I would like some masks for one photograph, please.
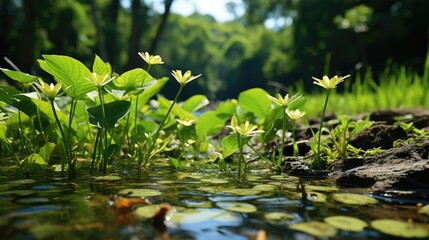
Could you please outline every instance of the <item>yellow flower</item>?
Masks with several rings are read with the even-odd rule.
[[[289,94],[287,94],[283,97],[278,93],[276,98],[272,96],[268,95],[268,98],[276,104],[280,105],[281,106],[286,107],[290,104],[294,102],[300,98],[302,97],[302,95],[298,93],[294,95],[291,97],[289,97]]]
[[[235,116],[233,116],[231,120],[231,125],[226,126],[226,127],[232,129],[234,133],[235,132],[239,134],[243,137],[249,137],[257,135],[264,132],[263,130],[259,130],[258,131],[257,126],[254,125],[249,123],[249,121],[246,121],[244,124],[238,125],[237,120]]]
[[[190,75],[192,74],[190,70],[186,71],[184,75],[183,76],[181,70],[173,70],[171,74],[172,74],[174,78],[178,81],[181,86],[183,86],[201,76],[201,74],[195,76]]]
[[[84,78],[86,79],[92,83],[95,86],[99,89],[113,80],[116,77],[109,78],[109,74],[104,74],[106,75],[102,76],[94,72],[92,72],[89,78]]]
[[[306,112],[302,112],[298,109],[292,110],[286,109],[285,111],[287,115],[288,115],[290,119],[295,120],[296,120],[302,117],[306,114]]]
[[[188,119],[184,120],[176,119],[177,122],[183,125],[188,127],[194,125],[192,124],[196,123],[196,120],[194,119]]]
[[[322,79],[317,79],[319,78],[312,77],[315,81],[312,83],[318,85],[328,90],[335,88],[339,83],[343,82],[346,78],[350,77],[350,75],[347,75],[343,77],[335,75],[333,78],[329,78],[328,76],[324,75]]]
[[[62,85],[59,81],[55,86],[53,83],[48,84],[43,81],[44,80],[38,79],[38,83],[35,83],[35,84],[51,101],[55,99],[61,89]]]
[[[139,55],[147,64],[152,65],[160,64],[164,64],[164,63],[159,55],[151,55],[147,52],[138,52]]]

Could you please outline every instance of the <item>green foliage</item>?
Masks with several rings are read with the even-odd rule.
[[[114,128],[118,121],[125,117],[129,113],[130,107],[130,101],[114,101],[109,103],[108,103],[103,106],[100,105],[96,107],[89,108],[87,109],[89,117],[89,122],[94,125],[100,128]],[[105,116],[103,116],[102,112],[102,108],[104,108]]]
[[[243,112],[252,113],[257,117],[264,118],[269,112],[271,104],[271,102],[267,97],[268,93],[264,90],[259,88],[253,88],[255,89],[250,89],[243,92],[239,95],[238,100],[240,107],[245,111]]]

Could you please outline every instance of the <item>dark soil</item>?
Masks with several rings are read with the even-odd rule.
[[[350,142],[352,146],[365,150],[379,148],[381,153],[363,157],[350,157],[346,159],[336,159],[331,166],[334,171],[312,171],[307,163],[303,162],[301,157],[286,157],[284,163],[285,171],[292,175],[305,176],[317,176],[331,178],[341,187],[354,188],[362,188],[387,201],[394,201],[401,203],[429,202],[429,138],[424,137],[416,138],[412,133],[408,133],[396,123],[400,120],[406,122],[413,122],[414,126],[420,129],[429,129],[429,111],[424,109],[396,109],[376,111],[370,114],[370,120],[375,121],[373,125],[356,135]],[[300,149],[305,153],[309,151],[306,141],[301,141]],[[304,129],[301,133],[302,137],[306,134]],[[287,146],[285,152],[289,151]]]

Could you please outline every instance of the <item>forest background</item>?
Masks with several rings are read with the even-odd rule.
[[[0,0],[0,67],[12,68],[2,57],[10,59],[21,71],[37,75],[43,74],[36,61],[43,54],[59,54],[72,56],[90,66],[96,54],[106,61],[110,62],[116,72],[121,72],[137,67],[147,67],[136,52],[146,51],[162,56],[165,64],[150,71],[156,77],[168,76],[173,69],[192,70],[193,74],[203,74],[202,78],[182,93],[183,99],[195,94],[203,94],[213,100],[236,98],[241,91],[254,87],[261,87],[272,93],[288,91],[288,87],[298,84],[310,92],[312,85],[312,76],[320,77],[324,74],[352,75],[351,81],[360,73],[372,73],[375,79],[388,66],[404,66],[411,71],[422,75],[429,44],[429,0],[243,0],[239,3],[245,14],[237,14],[238,4],[230,2],[226,8],[236,17],[231,21],[219,23],[212,16],[195,13],[186,17],[171,12],[172,0],[163,0],[164,10],[156,12],[153,1],[131,0]],[[161,93],[171,99],[178,86],[170,81]],[[263,24],[271,20],[277,23],[268,28]]]

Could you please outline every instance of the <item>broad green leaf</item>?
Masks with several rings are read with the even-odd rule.
[[[93,65],[93,72],[97,73],[98,75],[103,76],[107,74],[110,76],[112,71],[111,65],[110,64],[105,62],[97,55],[95,55],[95,57]]]
[[[229,189],[224,189],[223,192],[228,193],[234,194],[235,195],[244,196],[257,195],[261,193],[263,191],[256,189],[236,188],[227,188]]]
[[[256,206],[253,205],[248,203],[242,202],[217,202],[216,204],[217,206],[226,210],[237,212],[245,213],[249,213],[256,212],[257,210]]]
[[[264,214],[264,217],[269,223],[278,225],[282,225],[286,224],[290,221],[295,219],[295,217],[291,214],[283,212],[272,212]]]
[[[123,179],[119,176],[115,175],[107,175],[103,176],[98,176],[93,179],[96,181],[117,181]]]
[[[50,74],[58,81],[62,83],[62,87],[68,96],[74,99],[81,99],[85,98],[85,95],[91,91],[96,90],[95,86],[88,80],[86,78],[90,77],[91,73],[89,69],[85,65],[79,61],[73,58],[67,56],[57,55],[43,55],[44,60],[39,60],[40,67],[45,71]]]
[[[39,165],[46,165],[48,164],[39,154],[35,153],[28,155],[23,161],[23,164],[26,165],[38,164]]]
[[[136,208],[134,212],[133,210],[133,214],[140,219],[149,219],[155,216],[160,206],[159,204],[152,204],[154,205],[143,206]]]
[[[31,85],[35,80],[36,82],[37,78],[36,76],[29,75],[29,74],[18,71],[11,70],[3,68],[0,68],[1,71],[10,78],[21,83]]]
[[[197,209],[187,209],[183,211],[179,211],[171,216],[171,222],[180,225],[192,224],[196,224],[210,221],[211,223],[216,222],[220,222],[224,225],[231,224],[238,225],[240,221],[239,217],[233,213],[224,210],[218,209],[210,209],[201,208]]]
[[[7,127],[5,124],[0,124],[0,140],[6,143],[8,143],[6,135]]]
[[[136,68],[126,72],[120,75],[120,76],[113,80],[114,85],[119,89],[125,91],[125,95],[138,95],[143,92],[143,90],[150,88],[156,84],[157,80],[144,70],[140,68]]]
[[[335,228],[347,231],[359,232],[363,230],[364,228],[368,226],[368,224],[364,221],[354,217],[344,216],[332,216],[324,219],[324,221]]]
[[[194,95],[185,101],[182,106],[183,109],[189,112],[194,112],[209,104],[209,101],[206,96],[202,95]]]
[[[185,110],[177,104],[175,104],[170,112],[174,115],[180,118],[180,119],[193,120],[197,120],[197,117],[191,113]],[[172,102],[165,98],[161,96],[158,97],[158,101],[161,108],[169,109],[172,103]]]
[[[140,95],[139,100],[139,104],[142,105],[146,104],[149,100],[151,98],[160,92],[160,91],[167,82],[170,79],[166,77],[163,78],[159,79],[158,80],[152,87],[151,87],[147,89],[141,94]]]
[[[180,163],[179,159],[169,156],[168,155],[169,162],[171,166],[175,169],[182,169],[185,167]]]
[[[254,113],[255,117],[265,118],[267,114],[268,114],[270,110],[271,102],[267,97],[268,93],[264,90],[259,88],[253,88],[240,93],[238,100],[240,107],[246,112]]]
[[[40,148],[40,149],[38,154],[42,157],[45,162],[49,162],[51,155],[55,147],[55,143],[49,142]]]
[[[32,103],[32,99],[24,95],[21,95],[19,91],[11,87],[7,86],[0,86],[0,101],[4,102],[18,109],[23,112],[29,116],[35,116],[37,113],[37,108],[33,102]]]
[[[122,100],[123,101],[115,101],[105,104],[104,103],[105,118],[105,122],[103,118],[102,107],[101,105],[95,106],[97,107],[88,108],[87,111],[89,115],[89,120],[91,124],[95,125],[100,128],[113,128],[118,121],[123,118],[129,113],[130,107],[130,102]]]
[[[217,133],[224,128],[225,122],[226,120],[219,118],[215,112],[206,112],[199,117],[197,122],[195,126],[197,136],[200,141],[205,141],[206,137],[209,135]]]
[[[333,199],[338,202],[353,205],[362,205],[375,204],[379,202],[375,199],[371,197],[358,194],[346,193],[338,193],[332,195]]]
[[[221,142],[223,149],[222,155],[224,159],[225,158],[233,154],[239,147],[237,141],[237,136],[236,134],[232,134],[225,137],[223,138]]]
[[[119,195],[125,195],[131,197],[148,197],[157,196],[161,195],[161,192],[157,190],[153,189],[124,189],[118,192]]]
[[[232,101],[227,101],[220,103],[218,107],[215,110],[216,115],[220,118],[223,119],[231,119],[235,112],[237,107],[237,103]]]
[[[332,237],[336,236],[337,232],[337,230],[329,224],[320,222],[312,221],[308,222],[300,223],[293,224],[289,226],[290,229],[300,231],[317,237],[324,238]]]
[[[314,192],[310,191],[308,192],[307,193],[307,199],[313,202],[323,203],[326,202],[327,198],[327,195],[323,193],[318,192]]]
[[[397,237],[408,238],[429,238],[429,227],[426,225],[422,225],[414,223],[397,220],[391,219],[378,219],[380,220],[375,220],[371,222],[371,226],[375,229],[385,234]]]

